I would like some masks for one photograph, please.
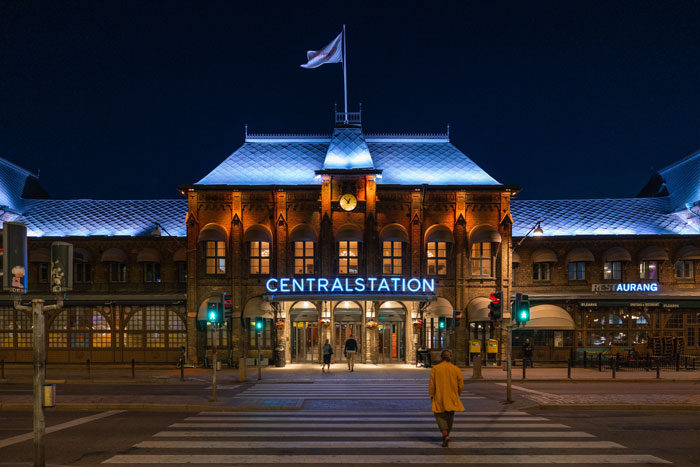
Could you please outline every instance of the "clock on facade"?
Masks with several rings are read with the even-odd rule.
[[[354,195],[350,194],[343,194],[340,199],[339,204],[342,209],[346,211],[352,211],[357,205],[357,199]]]

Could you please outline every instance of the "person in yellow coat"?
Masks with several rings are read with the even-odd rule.
[[[460,395],[464,386],[463,376],[461,371],[458,367],[451,363],[451,352],[444,349],[441,353],[442,362],[433,367],[430,375],[429,392],[432,403],[432,409],[440,431],[443,436],[442,446],[447,447],[449,443],[450,439],[449,435],[453,424],[455,411],[464,411],[465,409],[460,399]]]

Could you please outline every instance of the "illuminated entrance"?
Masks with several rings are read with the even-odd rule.
[[[379,363],[397,363],[406,361],[405,335],[406,310],[401,303],[393,301],[389,301],[382,304],[379,309],[378,318],[378,340]]]
[[[319,314],[314,304],[308,301],[302,301],[294,304],[291,309],[290,314],[292,323],[291,336],[291,352],[292,362],[296,363],[305,362],[319,362],[319,334],[318,330]]]
[[[335,347],[334,352],[334,357],[335,361],[345,361],[344,350],[345,343],[349,337],[353,337],[357,342],[361,352],[363,348],[362,329],[362,310],[356,302],[352,301],[342,301],[335,307],[334,314],[335,327],[334,342]]]

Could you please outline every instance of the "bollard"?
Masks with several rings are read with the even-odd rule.
[[[601,351],[598,355],[598,366],[599,372],[602,372],[602,353]]]
[[[0,378],[5,379],[5,362],[3,359],[0,363],[1,374]]]
[[[651,367],[651,356],[649,352],[647,352],[646,370],[646,371],[650,371]]]
[[[88,378],[91,378],[91,364],[90,359],[87,359],[86,363]]]
[[[185,366],[184,358],[181,358],[180,373],[180,379],[181,381],[185,381],[184,374],[184,364]]]
[[[246,364],[247,366],[246,358],[242,356],[239,360],[238,376],[238,380],[239,382],[243,382],[247,381],[247,371]]]
[[[688,370],[688,356],[686,356],[685,359],[685,369]]]
[[[571,357],[568,361],[567,371],[567,375],[568,379],[572,379],[571,378],[572,362]]]
[[[585,350],[583,353],[583,366],[585,370],[587,367],[587,353]]]
[[[615,355],[611,360],[612,374],[612,378],[615,379],[616,377],[617,356],[618,355]]]
[[[135,379],[135,359],[132,358],[131,365],[132,380],[133,379]]]
[[[473,370],[472,379],[480,379],[482,378],[482,374],[481,372],[482,368],[481,361],[481,356],[482,355],[478,354],[474,357],[473,362]]]
[[[527,366],[526,361],[527,360],[523,359],[523,363],[522,378],[524,381],[526,378],[526,370]]]
[[[656,378],[659,379],[660,379],[661,365],[661,361],[658,357],[656,363],[657,363],[656,368]]]

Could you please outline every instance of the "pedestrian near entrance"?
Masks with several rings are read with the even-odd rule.
[[[523,359],[523,366],[525,367],[529,365],[530,367],[534,368],[533,359],[533,355],[534,347],[530,340],[530,338],[526,338],[526,340],[522,347]]]
[[[356,340],[352,337],[349,337],[345,343],[344,350],[344,354],[347,360],[349,372],[354,372],[354,362],[356,353],[358,349],[358,345]]]
[[[442,446],[447,447],[450,440],[450,432],[453,425],[455,411],[464,411],[465,409],[460,399],[460,395],[464,386],[463,376],[461,371],[458,367],[451,363],[451,352],[448,350],[442,350],[441,355],[442,361],[433,367],[430,374],[429,393],[432,403],[432,409],[440,431],[442,435]]]
[[[322,372],[326,373],[325,372],[324,368],[327,364],[329,374],[330,372],[331,357],[333,353],[333,349],[331,345],[330,344],[329,339],[326,339],[322,349],[323,351],[323,359]]]

